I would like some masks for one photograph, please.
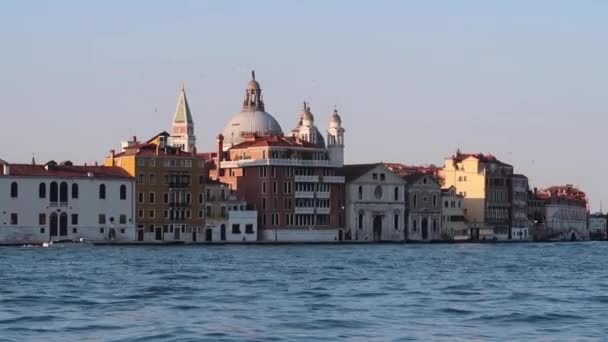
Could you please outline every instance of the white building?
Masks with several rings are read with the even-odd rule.
[[[508,236],[509,240],[518,241],[524,241],[531,240],[532,237],[529,231],[529,227],[530,223],[528,217],[528,179],[526,176],[518,174],[513,174],[511,181],[511,229]]]
[[[135,241],[134,214],[134,179],[119,167],[89,166],[73,166],[69,161],[58,165],[54,162],[50,162],[45,165],[11,164],[6,163],[0,164],[0,229],[0,244],[37,244],[49,241],[69,240],[108,241]]]
[[[405,206],[407,213],[407,232],[406,237],[408,241],[417,241],[424,242],[437,241],[441,239],[441,208],[440,204],[441,198],[441,188],[435,178],[431,175],[423,173],[414,173],[403,177],[406,182],[405,190],[406,194],[406,201]]]
[[[589,220],[588,222],[590,235],[597,239],[605,239],[607,236],[607,216],[601,213],[596,213],[589,216]]]
[[[400,177],[396,175],[385,166],[380,163],[374,164],[345,165],[341,171],[346,180],[346,197],[345,204],[346,224],[345,228],[346,234],[346,240],[365,241],[405,241],[405,198],[404,191],[405,181]]]
[[[458,194],[455,187],[452,186],[446,189],[442,189],[441,197],[442,207],[441,211],[442,219],[441,227],[442,235],[442,239],[458,241],[473,240],[478,239],[478,235],[472,234],[466,223],[464,216],[464,196]]]

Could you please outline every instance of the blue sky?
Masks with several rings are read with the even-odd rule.
[[[55,1],[4,1],[0,6],[0,141],[3,147],[0,158],[16,162],[29,161],[33,152],[39,161],[68,159],[79,162],[101,161],[108,151],[130,136],[148,137],[169,127],[181,80],[185,83],[196,126],[199,151],[213,149],[215,137],[239,108],[249,70],[254,68],[264,91],[266,106],[287,132],[295,125],[302,100],[309,100],[319,128],[325,129],[333,105],[339,108],[347,133],[347,162],[391,161],[410,164],[441,163],[459,147],[464,151],[492,153],[530,177],[534,186],[573,183],[588,192],[595,210],[602,199],[608,207],[608,189],[604,182],[608,167],[604,139],[608,118],[608,1],[428,1],[106,1],[92,2],[59,0]]]

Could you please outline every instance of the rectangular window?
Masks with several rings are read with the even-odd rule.
[[[45,229],[46,228],[42,227],[40,229],[40,234],[44,234],[45,233]]]
[[[149,160],[149,166],[151,167],[155,167],[156,163],[154,162],[157,161],[153,158]]]
[[[224,218],[226,217],[226,208],[227,207],[223,206],[221,208],[221,217]]]
[[[140,184],[144,184],[145,182],[145,178],[144,174],[139,174],[138,177],[137,183]]]
[[[144,213],[143,209],[139,209],[138,212],[138,218],[144,218]]]
[[[260,166],[259,169],[259,174],[260,178],[266,178],[267,176],[267,167],[264,166]]]
[[[155,211],[153,210],[149,210],[149,218],[153,218],[151,219],[155,218]]]
[[[119,224],[126,224],[127,222],[127,220],[126,215],[122,214],[119,217]]]
[[[245,233],[248,234],[252,234],[254,233],[253,226],[252,224],[246,224],[245,227]]]
[[[211,217],[211,206],[207,205],[209,206],[206,206],[205,211],[205,217]]]
[[[42,213],[40,213],[39,216],[39,225],[46,225],[46,214]]]
[[[276,178],[276,167],[272,166],[271,167],[271,174],[272,178]]]
[[[400,215],[396,214],[394,216],[394,229],[399,229],[399,216]]]
[[[278,186],[277,181],[273,181],[273,193],[276,194],[278,193]]]
[[[154,192],[150,192],[149,195],[149,202],[150,204],[154,204],[155,202],[155,194]]]
[[[233,224],[232,227],[232,234],[239,234],[241,233],[240,229],[240,225],[238,224]]]
[[[203,204],[204,202],[204,198],[203,193],[199,193],[199,204]]]
[[[169,212],[168,210],[164,210],[163,212],[163,216],[165,219],[169,218]]]
[[[262,194],[266,194],[266,183],[264,180],[262,183]]]
[[[169,202],[169,193],[164,193],[163,196],[163,202],[164,204],[168,204]]]
[[[274,197],[276,198],[273,198],[273,208],[274,210],[278,209],[278,198]]]
[[[185,194],[186,200],[186,204],[191,204],[191,193],[189,192]]]
[[[212,201],[211,191],[210,189],[206,189],[206,201]]]
[[[262,198],[262,209],[265,210],[266,208],[266,198]]]
[[[77,234],[77,228],[75,227],[74,226],[72,230],[74,234]]]
[[[71,217],[71,223],[72,225],[76,225],[80,224],[78,222],[78,214],[72,214]]]
[[[106,224],[106,218],[105,214],[99,214],[98,216],[98,220],[99,224]]]
[[[144,203],[144,193],[142,192],[138,192],[138,203]]]
[[[150,174],[149,177],[149,184],[151,185],[155,185],[155,176],[154,174]]]
[[[104,228],[102,227],[100,227],[99,231],[102,235],[104,232]]]
[[[372,180],[377,180],[378,178],[378,174],[377,173],[373,173],[372,178],[374,179]]]
[[[144,158],[137,158],[137,166],[144,167],[146,165],[145,160]]]

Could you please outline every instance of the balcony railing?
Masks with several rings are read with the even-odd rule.
[[[190,186],[190,184],[185,182],[171,182],[168,184],[169,188],[176,188],[180,189],[189,188]]]
[[[311,183],[315,183],[319,182],[319,176],[308,176],[300,175],[294,177],[295,182],[299,182],[301,183],[306,182]]]
[[[323,176],[323,182],[326,183],[330,183],[341,184],[345,183],[345,177],[341,176]]]
[[[221,168],[232,168],[250,166],[296,166],[319,167],[340,167],[340,165],[336,164],[329,160],[313,160],[291,159],[257,159],[259,160],[243,159],[245,160],[229,161],[221,161]]]
[[[314,198],[314,192],[310,191],[297,191],[293,194],[295,194],[295,198]]]

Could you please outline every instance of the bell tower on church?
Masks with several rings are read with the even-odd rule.
[[[332,162],[342,167],[344,163],[344,136],[345,130],[342,126],[342,121],[336,108],[330,116],[329,125],[327,133],[327,148],[329,152],[329,157]]]
[[[186,96],[185,87],[183,82],[181,88],[179,95],[175,113],[171,128],[171,145],[178,147],[187,152],[191,152],[195,150],[196,139],[194,133],[194,125],[188,102]]]

